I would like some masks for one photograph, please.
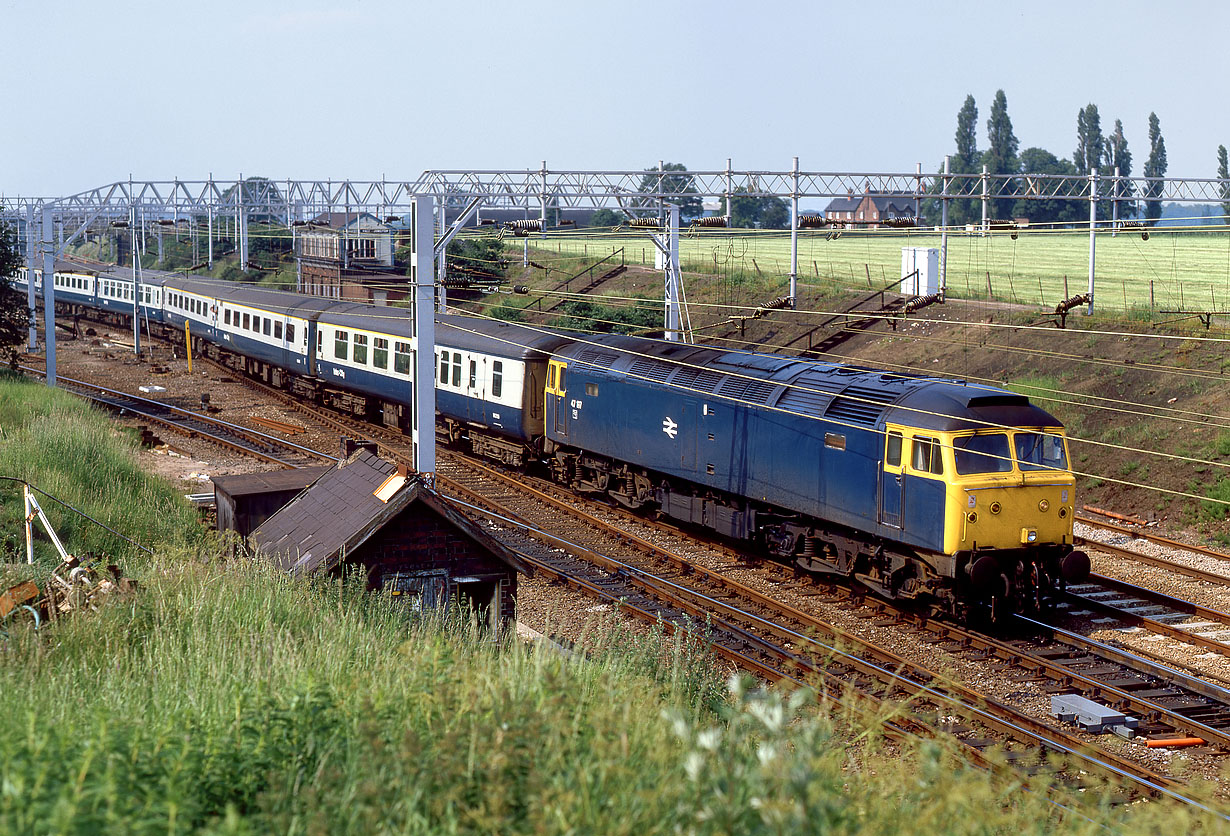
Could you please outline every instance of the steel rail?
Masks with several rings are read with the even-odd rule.
[[[1091,598],[1084,594],[1068,591],[1066,595],[1070,601],[1093,608],[1133,626],[1138,626],[1150,632],[1167,636],[1214,652],[1224,656],[1230,656],[1230,644],[1194,633],[1141,614],[1129,612],[1110,602]],[[1089,581],[1144,600],[1153,600],[1164,606],[1225,625],[1225,630],[1230,632],[1230,614],[1140,587],[1130,583],[1092,574]]]
[[[1158,535],[1145,530],[1094,519],[1077,514],[1075,521],[1094,527],[1127,535],[1178,550],[1187,551],[1224,561],[1230,562],[1230,555],[1207,547],[1185,543]]]
[[[1186,576],[1200,581],[1222,585],[1230,585],[1230,576],[1210,572],[1146,554],[1119,546],[1077,536],[1073,541],[1078,545],[1083,545],[1096,550],[1100,550],[1126,559]]]
[[[259,449],[241,444],[216,434],[186,425],[157,414],[152,410],[157,410],[210,426],[216,426],[254,443],[291,450],[306,457],[336,463],[336,457],[242,426],[160,402],[72,378],[58,377],[61,386],[71,390],[82,390],[76,393],[103,406],[124,411],[191,437],[200,437],[225,448],[288,468],[294,468],[300,465]],[[32,367],[20,366],[21,371],[45,376],[44,371]],[[143,406],[133,407],[132,402]],[[132,401],[127,403],[116,401]]]

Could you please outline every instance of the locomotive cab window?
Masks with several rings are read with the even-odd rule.
[[[911,465],[912,469],[918,472],[927,472],[937,474],[943,474],[940,442],[936,439],[927,437],[917,436],[912,441],[912,456]]]
[[[1063,440],[1061,436],[1047,433],[1017,432],[1015,436],[1015,450],[1018,463],[1022,471],[1028,470],[1051,469],[1066,470],[1067,466]]]
[[[599,393],[599,386],[595,383],[585,383],[585,392],[587,397],[597,397]]]
[[[958,475],[1005,472],[1013,470],[1007,435],[1003,433],[993,433],[958,438],[954,440],[955,466]]]
[[[902,461],[902,451],[903,437],[900,432],[891,431],[887,434],[886,443],[885,462],[886,466],[897,468],[901,467]]]
[[[553,365],[549,365],[547,373],[547,377],[546,388],[550,390],[555,390],[556,372],[556,367]]]

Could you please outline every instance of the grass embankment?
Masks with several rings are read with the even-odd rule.
[[[140,592],[35,634],[14,628],[0,653],[0,832],[429,833],[987,833],[1100,832],[1105,825],[1128,833],[1194,826],[1187,812],[1160,805],[1110,807],[1106,796],[1087,791],[1084,812],[1068,813],[1008,780],[965,767],[941,745],[928,743],[889,752],[866,726],[832,707],[735,686],[723,694],[708,656],[655,635],[636,636],[603,624],[587,659],[569,659],[545,650],[484,641],[461,622],[412,621],[392,603],[337,580],[293,581],[256,563],[215,559],[191,531],[191,513],[163,486],[140,475],[129,443],[100,416],[38,385],[6,382],[0,390],[0,469],[45,485],[156,549],[156,558],[128,554],[129,571],[141,580]],[[90,534],[53,512],[73,551]],[[11,492],[3,504],[12,530]]]

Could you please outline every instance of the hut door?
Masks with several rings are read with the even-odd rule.
[[[449,579],[447,570],[427,570],[423,571],[387,573],[382,576],[382,586],[394,600],[402,602],[412,612],[422,612],[445,607],[448,602]]]

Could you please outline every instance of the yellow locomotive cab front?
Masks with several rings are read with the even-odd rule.
[[[1069,469],[1065,435],[1057,428],[982,431],[951,437],[955,471],[947,486],[947,507],[944,543],[947,555],[969,550],[1010,549],[1047,544],[1069,544],[1073,543],[1074,478]]]

